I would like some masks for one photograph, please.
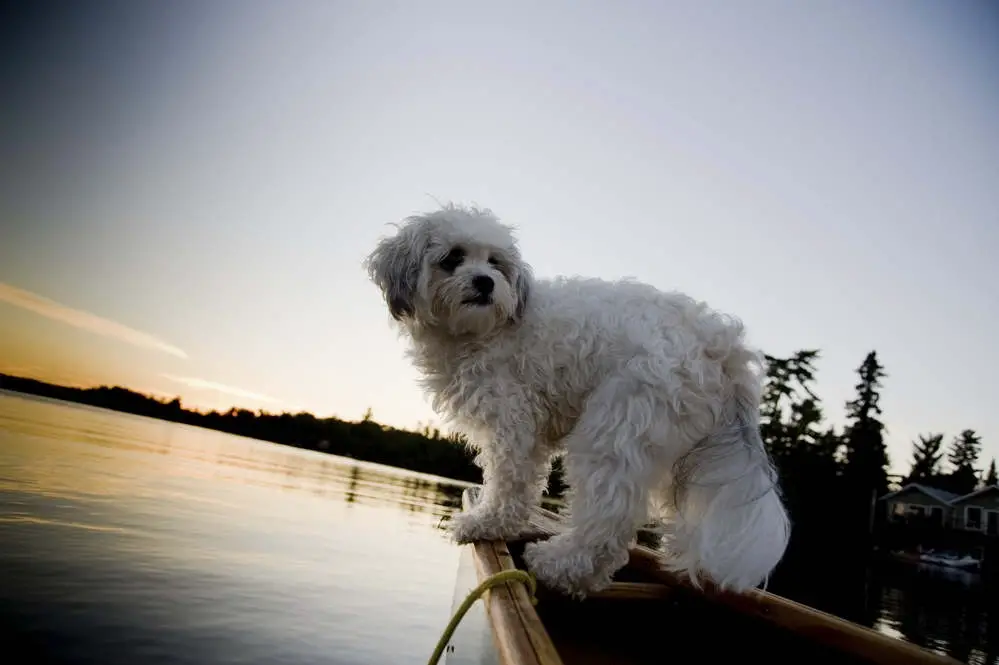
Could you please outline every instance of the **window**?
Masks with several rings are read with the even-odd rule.
[[[973,529],[980,530],[982,527],[982,508],[977,506],[967,506],[965,509],[965,529]]]
[[[944,512],[942,506],[934,506],[930,508],[930,515],[934,521],[938,523],[943,524]]]
[[[891,513],[892,517],[896,519],[904,517],[906,508],[906,504],[899,502],[894,502],[891,506],[892,510]]]

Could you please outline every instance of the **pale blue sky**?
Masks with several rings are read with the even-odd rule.
[[[98,3],[70,14],[49,9],[4,17],[0,117],[0,281],[8,286],[0,305],[0,358],[5,368],[182,394],[191,404],[241,404],[358,418],[369,405],[380,421],[408,427],[433,418],[378,295],[359,265],[388,223],[444,200],[479,203],[520,227],[523,252],[540,275],[630,276],[689,292],[744,319],[756,344],[776,355],[811,346],[822,350],[818,386],[831,419],[838,423],[865,353],[876,348],[889,371],[883,401],[894,467],[907,468],[910,441],[922,432],[981,431],[987,457],[999,454],[999,416],[996,409],[999,195],[999,10],[990,2],[554,2],[274,2]],[[146,334],[125,336],[110,321]]]

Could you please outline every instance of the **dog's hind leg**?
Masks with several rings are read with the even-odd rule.
[[[790,520],[781,495],[777,473],[760,437],[756,392],[748,380],[736,383],[729,405],[732,417],[678,459],[673,471],[675,511],[664,544],[669,554],[667,568],[688,577],[696,585],[705,577],[722,588],[741,592],[764,582],[782,558],[790,538]]]
[[[577,597],[605,588],[611,581],[612,575],[628,561],[628,547],[636,536],[637,529],[648,518],[649,498],[655,478],[657,448],[649,440],[663,407],[661,401],[648,385],[623,377],[606,381],[592,393],[576,426],[566,439],[565,475],[569,488],[569,519],[567,531],[544,542],[528,544],[524,557],[530,570],[547,586]]]

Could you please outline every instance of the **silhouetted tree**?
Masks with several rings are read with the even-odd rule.
[[[976,467],[981,447],[981,438],[974,430],[966,429],[953,440],[948,455],[948,461],[953,468],[945,483],[948,490],[960,494],[964,494],[974,491],[978,483],[978,472]]]
[[[841,493],[838,453],[842,447],[841,437],[831,428],[822,428],[823,413],[820,402],[813,388],[816,373],[814,365],[819,356],[818,350],[800,350],[785,358],[766,355],[767,375],[761,402],[761,434],[779,472],[781,488],[791,517],[792,527],[791,547],[788,558],[814,559],[815,552],[836,558],[830,543],[839,544],[843,540],[829,537],[839,529],[843,518],[838,503],[828,499]]]
[[[761,401],[761,435],[766,446],[779,467],[801,440],[813,444],[821,433],[817,426],[822,417],[818,398],[810,385],[815,381],[814,363],[819,354],[818,350],[801,350],[786,358],[766,355],[766,380]]]
[[[940,474],[939,466],[943,457],[943,434],[932,434],[930,435],[920,435],[918,440],[913,443],[913,455],[910,472],[904,482],[908,483],[918,482],[931,484],[937,481]]]
[[[553,461],[546,492],[546,495],[552,497],[558,497],[562,496],[567,488],[564,478],[564,469],[562,456],[558,456]]]
[[[997,477],[996,463],[994,457],[991,461],[983,480],[983,486],[990,486],[999,484],[999,477]]]
[[[847,481],[845,488],[847,495],[844,499],[846,510],[856,515],[856,524],[859,530],[862,516],[866,516],[865,522],[872,518],[876,498],[886,493],[888,488],[887,469],[889,462],[883,435],[886,426],[881,422],[880,393],[883,378],[887,376],[874,351],[868,353],[858,370],[860,380],[856,386],[857,397],[846,404],[848,423],[845,434],[845,461],[844,476]]]

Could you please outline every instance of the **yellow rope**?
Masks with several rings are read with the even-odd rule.
[[[536,590],[536,581],[534,575],[521,570],[504,570],[487,578],[469,593],[457,610],[442,634],[430,659],[428,665],[436,665],[459,623],[475,601],[488,589],[511,580],[519,580],[528,585],[530,592],[530,599],[533,606],[538,602],[535,596]]]

